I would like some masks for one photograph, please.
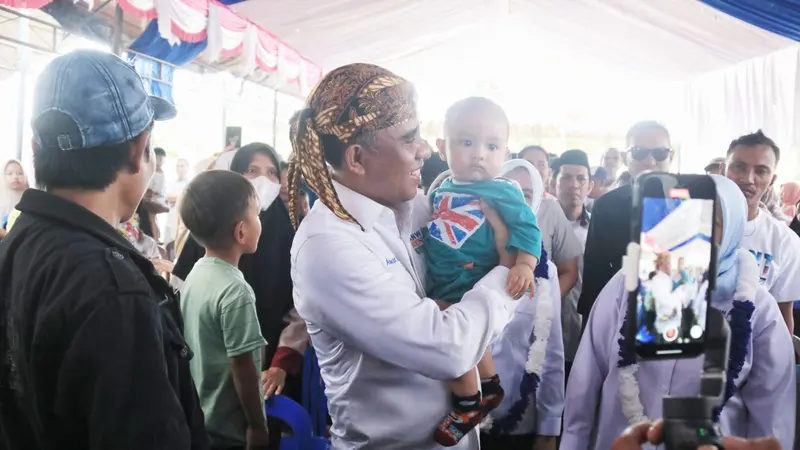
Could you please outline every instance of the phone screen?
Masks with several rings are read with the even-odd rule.
[[[689,189],[666,189],[663,197],[649,197],[647,191],[641,199],[641,217],[640,254],[638,268],[639,287],[636,296],[636,345],[650,347],[652,356],[666,356],[684,354],[687,346],[700,348],[693,344],[702,344],[705,336],[707,293],[709,286],[709,273],[713,255],[714,199],[691,198]]]

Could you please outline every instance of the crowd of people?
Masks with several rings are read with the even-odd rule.
[[[656,121],[641,121],[628,130],[625,150],[607,149],[598,168],[581,149],[554,155],[537,144],[509,151],[510,122],[500,105],[480,96],[462,99],[447,110],[440,139],[432,146],[421,138],[413,84],[381,67],[356,63],[328,72],[291,121],[292,155],[286,162],[267,144],[252,143],[227,150],[205,161],[192,179],[187,160],[177,160],[177,180],[166,180],[163,150],[150,148],[152,128],[178,114],[170,103],[147,94],[136,71],[113,54],[79,50],[52,60],[37,81],[32,119],[34,172],[30,185],[19,161],[5,164],[0,251],[0,449],[278,449],[282,435],[291,431],[264,416],[264,400],[278,394],[299,400],[304,352],[310,347],[316,353],[328,403],[330,438],[335,449],[633,450],[661,442],[662,397],[699,395],[703,360],[638,361],[625,341],[627,294],[620,268],[630,237],[633,179],[644,171],[670,171],[674,154],[668,129]],[[784,183],[779,197],[773,190],[781,149],[760,131],[734,139],[706,169],[716,185],[720,208],[713,232],[720,259],[709,306],[726,314],[732,333],[726,393],[716,414],[728,449],[793,449],[795,434],[795,368],[793,303],[800,291],[800,183]],[[697,289],[709,275],[658,259],[649,282],[674,289]],[[702,321],[699,304],[678,320]]]

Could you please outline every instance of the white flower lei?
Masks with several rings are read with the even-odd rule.
[[[553,319],[553,301],[550,290],[551,286],[549,280],[544,278],[538,278],[536,281],[537,289],[534,295],[539,297],[535,312],[533,332],[534,340],[529,348],[528,357],[524,369],[526,374],[535,374],[541,379],[543,365],[546,355],[547,346]],[[492,413],[484,419],[480,426],[481,430],[487,432],[491,430],[494,424],[495,419]]]
[[[651,420],[644,414],[644,407],[640,398],[640,391],[636,375],[638,368],[638,363],[618,369],[619,393],[623,413],[630,426],[642,422]],[[738,260],[740,273],[737,282],[737,286],[734,296],[734,300],[739,301],[754,299],[757,291],[759,275],[759,270],[755,260],[750,253],[744,250],[740,250]],[[620,335],[624,343],[625,337]]]

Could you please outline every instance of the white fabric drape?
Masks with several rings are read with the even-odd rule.
[[[582,61],[588,79],[597,72],[592,66],[597,65],[625,72],[630,76],[653,80],[680,81],[788,47],[791,41],[735,19],[694,0],[436,0],[376,0],[368,2],[309,0],[243,1],[232,6],[232,10],[273,32],[303,55],[327,70],[352,62],[370,62],[380,64],[420,83],[457,86],[459,90],[471,89],[484,80],[492,78],[501,86],[511,85],[517,90],[525,78],[533,85],[540,72],[572,72],[579,69],[572,62]]]
[[[488,95],[503,106],[513,123],[556,125],[566,130],[623,132],[635,120],[656,119],[667,123],[681,149],[679,165],[684,169],[701,167],[737,134],[751,127],[763,126],[766,132],[783,133],[778,140],[787,140],[785,119],[766,125],[752,115],[783,115],[789,106],[780,106],[781,112],[763,110],[768,98],[756,101],[757,68],[750,69],[748,95],[736,94],[760,109],[749,111],[749,122],[703,132],[717,137],[713,146],[707,137],[695,136],[693,118],[710,123],[727,121],[725,108],[734,108],[736,102],[697,107],[687,117],[683,99],[686,83],[709,72],[719,71],[794,46],[793,42],[716,11],[697,0],[375,0],[367,2],[308,0],[272,0],[268,2],[246,1],[230,6],[233,11],[268,29],[310,60],[328,70],[352,62],[377,63],[409,78],[418,86],[421,118],[426,122],[441,119],[447,106],[468,95]],[[767,77],[777,89],[763,93],[768,96],[783,95],[791,84],[782,71]],[[722,87],[709,81],[708,89],[697,87],[693,92],[707,105]],[[744,89],[748,82],[738,82],[728,89]],[[778,106],[789,100],[774,100]],[[687,129],[686,137],[677,129]]]
[[[731,141],[737,137],[762,129],[766,135],[772,138],[782,150],[778,173],[785,179],[796,179],[800,177],[798,151],[800,147],[800,54],[800,48],[795,46],[766,56],[746,61],[728,69],[708,74],[686,84],[684,88],[682,119],[673,121],[680,127],[674,131],[680,136],[683,155],[692,155],[692,164],[684,164],[683,170],[698,171],[713,157],[724,156]]]

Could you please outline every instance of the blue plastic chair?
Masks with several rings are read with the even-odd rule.
[[[324,393],[324,387],[314,349],[310,346],[305,353],[304,358],[302,382],[302,406],[287,397],[281,396],[274,396],[265,402],[265,412],[267,416],[276,418],[287,424],[292,430],[292,436],[281,438],[280,450],[329,450],[331,446],[330,442],[327,438],[327,400]]]
[[[272,397],[265,402],[265,412],[267,416],[276,418],[284,422],[291,428],[293,435],[288,437],[282,437],[280,443],[280,450],[329,450],[331,446],[330,441],[321,437],[315,436],[312,431],[312,424],[309,415],[303,407],[287,397],[278,395]]]
[[[327,436],[327,418],[328,414],[327,401],[324,391],[324,384],[321,376],[315,351],[311,345],[305,352],[304,358],[302,384],[302,404],[308,413],[311,419],[312,432],[316,436]]]

